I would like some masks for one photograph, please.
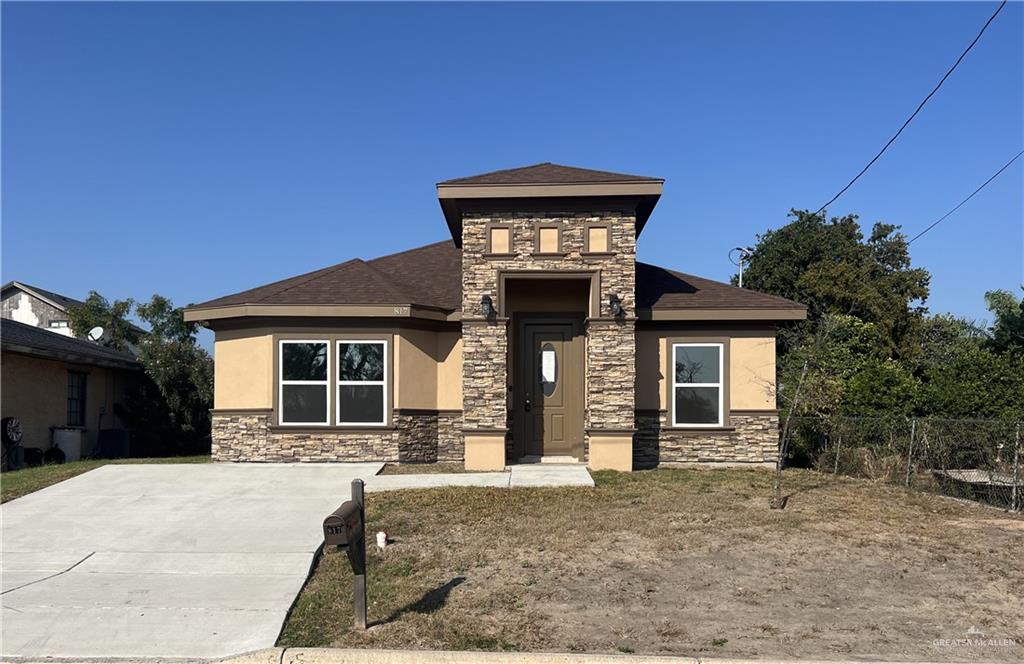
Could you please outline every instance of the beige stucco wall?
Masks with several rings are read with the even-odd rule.
[[[776,408],[775,394],[776,360],[775,338],[774,333],[770,336],[735,336],[730,339],[730,409],[735,410],[766,410]]]
[[[401,329],[395,336],[395,369],[393,374],[395,382],[395,407],[413,409],[435,409],[437,400],[437,333],[429,330]]]
[[[87,452],[96,444],[98,427],[117,428],[123,426],[114,413],[114,404],[122,400],[124,392],[132,381],[134,372],[64,362],[11,353],[3,353],[0,359],[0,395],[0,417],[18,417],[23,427],[23,446],[46,449],[50,446],[50,428],[67,426],[68,371],[86,372],[86,405],[85,424]],[[105,411],[101,420],[100,411]]]
[[[393,380],[392,391],[394,408],[456,410],[462,408],[462,344],[459,330],[439,331],[410,328],[396,328],[393,335],[386,335],[391,341],[389,349]],[[266,327],[254,330],[217,330],[214,346],[215,369],[214,408],[223,410],[272,408],[276,376],[274,372],[274,339]],[[309,332],[311,339],[341,332],[344,328],[335,328],[326,333]],[[383,336],[376,330],[372,336]]]
[[[217,331],[214,345],[214,409],[240,409],[271,408],[273,396],[273,340],[270,334],[263,333],[255,334],[242,331]]]
[[[727,338],[729,343],[729,410],[770,410],[775,408],[775,329],[715,329],[673,328],[638,330],[637,335],[637,359],[636,409],[641,410],[669,409],[670,376],[665,376],[669,355],[669,339],[704,339],[712,337]]]
[[[437,409],[442,410],[461,410],[462,406],[462,340],[460,331],[437,333]]]

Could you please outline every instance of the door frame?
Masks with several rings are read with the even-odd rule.
[[[522,389],[526,382],[523,353],[528,340],[526,330],[528,326],[561,325],[571,326],[572,340],[568,347],[578,368],[577,381],[579,393],[572,401],[567,400],[567,413],[572,416],[571,427],[578,435],[572,444],[570,454],[582,463],[584,456],[584,436],[586,388],[584,314],[573,316],[560,313],[515,313],[513,317],[513,336],[509,345],[513,381],[510,386],[512,415],[512,462],[526,456],[526,433],[525,414],[523,401],[525,393]],[[567,358],[563,358],[562,371],[573,363]],[[568,406],[573,400],[577,406],[574,410]]]

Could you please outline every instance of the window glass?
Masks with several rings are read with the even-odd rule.
[[[282,423],[324,423],[326,419],[327,407],[327,391],[319,385],[308,385],[284,384],[282,388]]]
[[[384,343],[339,343],[339,381],[384,381]]]
[[[384,419],[384,385],[340,385],[338,389],[340,407],[339,418],[339,423],[382,423]]]
[[[67,424],[70,426],[85,426],[85,403],[87,374],[79,372],[70,371],[68,375],[67,408]]]
[[[687,346],[677,345],[675,356],[675,379],[677,383],[715,383],[719,381],[719,360],[720,346]]]
[[[723,422],[722,344],[673,344],[673,426],[720,426]]]
[[[327,381],[327,350],[328,344],[324,342],[285,342],[282,346],[282,379],[288,381]]]
[[[677,387],[675,397],[676,417],[678,423],[695,424],[715,424],[719,422],[718,406],[719,402],[719,387]]]

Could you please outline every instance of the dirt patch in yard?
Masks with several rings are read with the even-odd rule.
[[[456,488],[371,494],[368,500],[368,531],[387,530],[396,542],[385,551],[370,550],[370,631],[351,632],[350,575],[345,556],[328,550],[299,597],[281,638],[282,645],[664,653],[726,657],[783,657],[833,659],[875,657],[893,660],[1021,661],[1024,656],[1024,519],[989,508],[858,480],[832,479],[811,472],[787,471],[786,488],[792,493],[786,511],[768,510],[771,472],[738,470],[657,470],[629,474],[597,473],[595,488],[478,489]]]

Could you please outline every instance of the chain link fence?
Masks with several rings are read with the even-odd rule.
[[[963,499],[978,501],[1014,511],[1024,509],[1024,462],[1021,438],[1021,422],[1012,421],[917,418],[832,417],[828,418],[793,418],[789,450],[799,450],[819,472],[873,479]]]

